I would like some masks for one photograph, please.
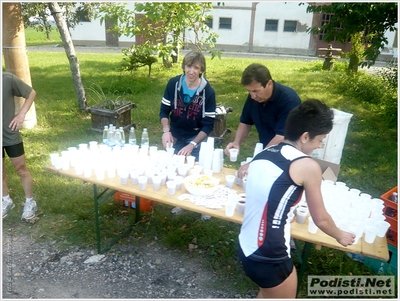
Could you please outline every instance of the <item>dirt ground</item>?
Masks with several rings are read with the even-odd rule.
[[[175,299],[212,298],[255,298],[256,292],[242,294],[234,290],[234,284],[227,279],[220,279],[210,270],[205,268],[202,259],[177,250],[162,246],[156,241],[134,241],[126,238],[123,244],[118,243],[105,253],[100,256],[94,248],[88,249],[72,246],[65,250],[58,249],[54,243],[39,243],[31,241],[29,236],[16,236],[13,229],[3,229],[3,278],[2,299],[76,299],[85,298],[98,299],[102,298],[123,299],[171,298]]]

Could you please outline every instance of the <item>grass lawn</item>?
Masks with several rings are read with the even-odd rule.
[[[352,114],[342,155],[339,180],[347,183],[350,188],[356,188],[377,197],[397,185],[397,91],[390,90],[377,78],[362,72],[356,76],[345,75],[345,63],[338,63],[332,72],[321,71],[322,61],[278,60],[222,57],[214,60],[207,59],[207,77],[216,92],[217,103],[234,108],[227,116],[227,127],[233,131],[225,137],[221,147],[233,140],[246,94],[245,90],[240,84],[241,71],[252,62],[264,63],[270,70],[274,80],[294,88],[302,99],[317,98],[326,102],[329,106]],[[101,141],[101,134],[91,131],[90,115],[79,110],[68,61],[65,53],[45,52],[28,52],[33,87],[38,92],[35,103],[38,123],[34,130],[22,130],[28,163],[34,178],[34,194],[39,206],[40,220],[34,224],[20,223],[20,216],[24,199],[24,194],[18,178],[7,159],[10,192],[17,205],[3,222],[4,229],[13,228],[16,232],[29,233],[34,239],[56,241],[61,248],[76,244],[94,248],[96,243],[93,216],[92,185],[52,174],[42,168],[50,163],[49,154],[92,140]],[[157,204],[152,211],[144,215],[143,221],[137,225],[131,235],[149,240],[157,239],[168,246],[187,250],[194,241],[197,246],[194,256],[203,256],[210,267],[225,281],[230,281],[235,288],[244,291],[257,288],[243,274],[236,253],[239,225],[215,219],[205,223],[200,221],[197,214],[188,212],[176,217],[171,217],[169,205]],[[159,62],[153,65],[151,77],[147,77],[147,68],[142,68],[131,74],[119,71],[122,54],[94,54],[78,53],[83,86],[88,87],[93,83],[100,85],[106,93],[116,95],[136,103],[137,108],[132,111],[132,120],[137,126],[138,137],[145,126],[149,129],[150,145],[161,145],[161,128],[158,117],[159,106],[168,78],[181,73],[179,63],[170,69],[165,69]],[[309,275],[368,275],[373,274],[369,268],[348,258],[344,252],[323,248],[319,251],[312,250],[308,269],[305,276]],[[135,216],[111,201],[101,207],[102,219],[106,236],[111,237],[120,231],[123,223],[128,222]],[[237,163],[226,162],[226,166],[238,168],[239,162],[252,155],[257,139],[257,132],[253,129],[242,146]],[[86,91],[89,105],[95,103],[95,96]],[[297,254],[293,253],[294,262],[298,264]],[[302,291],[301,296],[306,297],[308,292]],[[35,45],[33,40],[27,45]]]

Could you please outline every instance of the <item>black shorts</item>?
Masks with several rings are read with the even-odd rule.
[[[9,146],[3,146],[2,156],[4,159],[5,155],[5,151],[9,157],[12,158],[20,157],[20,156],[24,155],[24,149],[23,142],[20,143],[15,145]]]
[[[239,244],[238,250],[238,254],[241,261],[246,275],[261,288],[271,288],[276,286],[282,283],[292,273],[293,269],[293,263],[291,258],[288,258],[282,261],[274,262],[264,262],[256,261],[252,259],[245,256]]]

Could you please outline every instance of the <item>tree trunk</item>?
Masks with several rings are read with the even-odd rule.
[[[49,7],[54,18],[61,36],[66,54],[69,60],[72,76],[76,92],[78,99],[78,107],[82,110],[86,110],[87,106],[87,103],[85,95],[85,91],[82,83],[81,78],[78,59],[76,55],[73,43],[65,20],[62,15],[61,9],[56,1],[49,3]]]
[[[3,13],[3,52],[6,71],[13,73],[26,83],[32,86],[28,58],[27,54],[23,21],[21,13],[21,3],[2,3]],[[22,127],[29,128],[33,128],[37,123],[35,107],[34,102],[27,113]],[[24,103],[25,99],[21,97],[15,97],[16,109],[15,113],[18,113]]]

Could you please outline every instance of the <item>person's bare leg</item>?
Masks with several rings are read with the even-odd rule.
[[[280,284],[274,287],[270,288],[260,288],[260,290],[257,296],[257,298],[272,298],[276,299],[283,298],[296,298],[297,286],[297,273],[295,267],[293,267],[293,271],[292,272],[286,280]]]
[[[32,198],[33,196],[33,179],[29,170],[26,165],[25,155],[22,155],[22,156],[11,158],[10,159],[18,175],[20,176],[22,183],[23,188],[25,192],[25,197],[28,198]]]
[[[2,163],[2,195],[3,197],[8,195],[9,194],[8,187],[8,183],[6,174],[5,163],[5,158],[3,158]]]

